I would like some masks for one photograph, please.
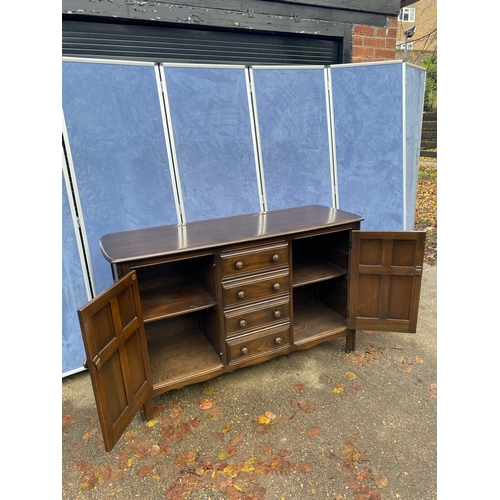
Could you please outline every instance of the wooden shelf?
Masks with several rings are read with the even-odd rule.
[[[293,287],[296,287],[322,281],[340,277],[348,274],[347,270],[319,258],[315,257],[305,257],[294,260],[293,273]]]
[[[214,307],[216,302],[198,282],[194,281],[159,287],[141,292],[141,298],[144,324],[153,321]]]
[[[167,322],[157,322],[148,324],[146,328],[153,387],[153,391],[184,381],[196,379],[223,368],[223,363],[203,333],[197,327],[197,321],[186,322],[183,316]]]
[[[335,334],[347,330],[346,319],[319,301],[313,300],[301,302],[294,304],[294,328],[293,335],[295,344],[300,344],[315,340],[315,339]]]

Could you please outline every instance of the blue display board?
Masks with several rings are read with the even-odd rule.
[[[339,208],[366,217],[361,227],[366,230],[404,230],[403,183],[404,160],[403,155],[403,96],[402,63],[392,64],[346,65],[332,66],[330,70],[333,95],[333,104],[337,170],[339,190]]]
[[[82,368],[82,364],[86,357],[78,318],[76,311],[89,300],[85,283],[77,242],[65,181],[63,176],[62,191],[62,373],[68,373]]]
[[[405,207],[406,221],[405,230],[414,230],[416,198],[417,191],[420,150],[420,142],[422,126],[422,115],[426,74],[424,69],[417,67],[406,65],[405,66],[406,73],[405,102],[405,138],[406,154],[405,177]]]
[[[332,187],[332,172],[330,158],[330,145],[324,72],[323,68],[311,69],[258,69],[253,70],[260,140],[268,210],[280,209],[313,204],[333,206]]]
[[[172,127],[185,214],[187,222],[252,213],[261,211],[259,189],[247,90],[245,68],[220,68],[172,67],[166,66],[164,70]]]
[[[81,202],[81,217],[88,241],[90,259],[98,293],[113,283],[109,264],[102,256],[99,246],[99,239],[107,233],[177,223],[177,218],[168,157],[154,66],[64,62],[62,74],[63,109],[74,167],[75,183]]]

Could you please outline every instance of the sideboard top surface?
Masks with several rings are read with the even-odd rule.
[[[314,230],[327,226],[333,226],[363,221],[361,216],[331,208],[317,205],[299,207],[195,222],[180,225],[170,225],[108,234],[103,236],[100,241],[101,250],[105,258],[113,264],[186,252],[258,240]]]

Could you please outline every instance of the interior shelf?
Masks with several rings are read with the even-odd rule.
[[[199,377],[223,368],[223,363],[203,333],[197,328],[194,322],[187,324],[183,320],[171,322],[166,325],[162,322],[149,323],[146,328],[153,387],[154,391],[162,387]]]
[[[324,304],[316,300],[312,299],[311,300],[298,302],[294,305],[294,344],[300,344],[322,337],[345,331],[347,329],[345,317],[337,313]]]
[[[199,283],[193,280],[188,282],[171,284],[147,290],[141,291],[141,298],[143,314],[143,319],[145,323],[209,308],[214,307],[216,302]]]
[[[348,274],[347,270],[335,265],[320,258],[311,256],[303,257],[294,260],[293,275],[293,287],[296,287],[335,278],[344,276]]]

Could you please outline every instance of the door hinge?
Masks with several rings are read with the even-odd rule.
[[[415,275],[420,276],[422,273],[422,266],[415,266],[414,271],[415,271]]]
[[[351,310],[347,309],[346,318],[348,320],[350,316],[350,311]]]
[[[349,243],[349,250],[351,253],[352,249],[352,240],[350,240]]]

